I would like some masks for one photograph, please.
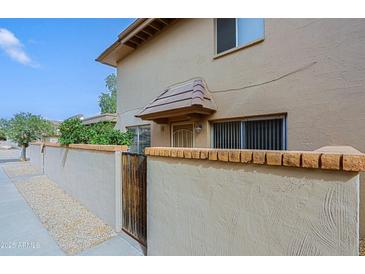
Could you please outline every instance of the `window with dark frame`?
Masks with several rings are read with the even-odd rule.
[[[257,41],[264,39],[264,19],[260,18],[216,18],[216,48],[217,54],[221,53],[233,48],[251,44]]]
[[[254,149],[277,150],[287,150],[287,140],[286,117],[274,117],[272,118],[255,119],[236,121],[214,122],[212,129],[213,148],[232,149]]]

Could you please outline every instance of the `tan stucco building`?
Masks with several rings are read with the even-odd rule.
[[[232,148],[252,148],[306,150],[314,150],[326,145],[349,145],[365,153],[365,19],[359,19],[159,19],[138,19],[119,36],[117,41],[99,57],[98,61],[116,67],[118,72],[118,101],[117,108],[118,118],[117,127],[122,130],[130,128],[136,132],[136,149],[141,150],[145,145],[160,146],[182,146]],[[365,226],[360,229],[365,236]],[[365,218],[363,209],[361,219]]]

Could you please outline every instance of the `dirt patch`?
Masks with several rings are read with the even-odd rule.
[[[360,256],[365,256],[365,239],[361,239],[360,242]]]
[[[83,206],[75,199],[66,193],[53,182],[45,176],[35,176],[28,179],[18,180],[15,184],[19,191],[24,197],[34,211],[39,217],[41,221],[59,245],[67,254],[72,255],[98,244],[110,238],[116,234],[111,227],[105,224],[97,217]]]

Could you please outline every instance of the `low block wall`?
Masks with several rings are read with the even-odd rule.
[[[85,206],[105,222],[110,225],[118,231],[120,230],[121,226],[120,222],[121,218],[120,199],[121,175],[121,151],[126,150],[126,147],[118,146],[77,145],[71,145],[68,147],[63,147],[58,144],[47,143],[43,149],[44,167],[44,174],[56,183],[69,194],[80,201]],[[39,146],[35,145],[31,145],[31,151],[34,151],[32,162],[37,163],[39,157],[43,157],[36,154]]]
[[[27,150],[30,161],[33,166],[42,171],[43,169],[43,160],[42,143],[32,143]]]
[[[363,155],[345,155],[337,153],[320,153],[245,151],[151,148],[146,150],[147,160],[148,202],[148,255],[359,255],[359,176],[358,171],[363,169],[365,159]]]

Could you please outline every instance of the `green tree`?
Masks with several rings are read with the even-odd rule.
[[[114,74],[109,74],[105,80],[105,83],[107,88],[107,92],[102,92],[100,96],[99,97],[99,102],[100,112],[103,113],[115,113],[116,111],[116,107],[117,101],[116,103],[117,96],[116,79],[116,75]]]
[[[20,160],[26,161],[26,149],[32,141],[40,140],[44,135],[49,135],[54,134],[55,130],[54,126],[51,122],[44,119],[40,116],[22,112],[21,113],[15,114],[14,117],[9,120],[7,128],[7,137],[17,143],[22,149]]]
[[[0,121],[0,140],[5,140],[7,139],[7,135],[8,121],[5,119],[1,118]]]

